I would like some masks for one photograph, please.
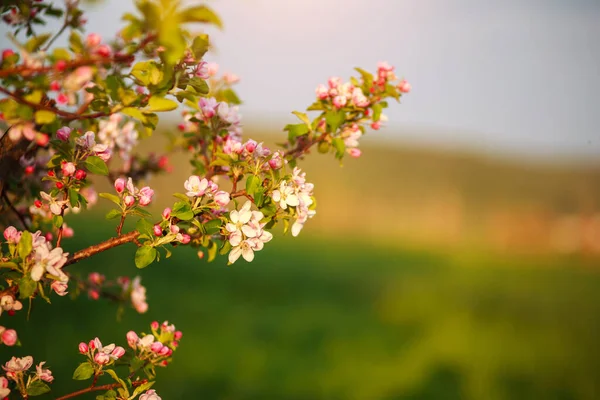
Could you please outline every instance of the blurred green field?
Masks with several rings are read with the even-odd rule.
[[[56,377],[51,398],[84,386],[70,379],[78,360],[77,343],[99,336],[104,343],[117,342],[124,345],[127,330],[144,330],[151,321],[168,319],[185,333],[173,364],[160,372],[156,388],[164,399],[378,399],[401,400],[452,399],[596,399],[600,397],[600,362],[598,340],[600,332],[600,276],[592,269],[597,262],[579,256],[563,257],[492,256],[473,252],[418,251],[396,246],[377,245],[368,240],[334,238],[308,234],[299,239],[275,237],[250,265],[241,261],[228,268],[223,257],[211,264],[198,260],[193,251],[178,251],[170,261],[155,264],[140,272],[148,289],[149,312],[141,316],[128,309],[122,322],[115,322],[115,306],[82,298],[77,302],[53,296],[53,307],[36,300],[30,322],[24,321],[25,313],[19,313],[10,320],[36,361],[47,360]],[[133,263],[133,245],[109,251],[72,267],[72,272],[85,274],[98,269],[110,277],[138,274]],[[72,218],[74,230],[87,233],[64,242],[72,252],[112,235],[113,227],[99,219]],[[1,347],[0,360],[24,354],[22,349]]]

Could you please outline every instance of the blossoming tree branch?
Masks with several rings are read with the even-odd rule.
[[[105,40],[95,33],[84,34],[85,17],[76,0],[67,0],[62,7],[43,0],[9,0],[0,7],[3,22],[9,26],[11,47],[2,50],[0,76],[0,218],[4,239],[0,251],[0,315],[0,340],[3,346],[21,345],[16,331],[10,328],[10,316],[40,301],[50,302],[51,297],[83,292],[93,299],[105,298],[123,305],[129,303],[139,313],[147,312],[146,291],[139,276],[110,279],[95,271],[84,280],[76,278],[77,263],[112,248],[130,243],[132,266],[140,269],[171,255],[172,245],[194,246],[210,262],[219,254],[227,255],[230,265],[241,258],[250,263],[273,237],[272,230],[279,223],[295,237],[315,214],[314,186],[298,165],[313,149],[339,158],[360,156],[359,140],[368,129],[378,130],[387,119],[382,111],[411,87],[395,75],[393,66],[380,62],[374,75],[357,67],[357,75],[346,82],[334,76],[316,88],[316,100],[303,112],[294,112],[298,122],[285,126],[287,141],[280,149],[271,149],[251,139],[243,140],[235,83],[240,79],[231,73],[219,74],[219,66],[204,59],[211,45],[207,34],[192,34],[199,24],[222,25],[218,16],[205,5],[186,6],[175,0],[138,0],[136,13],[123,15],[124,26],[113,39]],[[81,364],[74,367],[75,390],[67,394],[52,393],[59,400],[99,391],[97,399],[161,399],[152,388],[158,369],[170,364],[183,334],[167,322],[151,322],[148,332],[126,332],[126,346],[103,344],[98,337],[72,346],[81,354]],[[145,155],[134,151],[139,141],[152,135],[159,120],[159,113],[184,109],[172,147],[188,155],[193,169],[172,204],[157,216],[147,210],[155,192],[147,183],[150,176],[170,170],[166,156]],[[52,390],[51,360],[36,363],[31,356],[6,360],[0,380],[0,397],[19,396],[26,399]],[[62,250],[63,242],[77,233],[69,225],[69,216],[90,209],[100,197],[114,206],[105,217],[115,221],[115,236],[70,254]],[[96,194],[94,182],[108,178],[115,191]],[[46,20],[57,19],[61,27],[54,33],[44,33]],[[68,47],[53,46],[60,35],[68,36]],[[136,219],[135,230],[124,231],[124,221]]]

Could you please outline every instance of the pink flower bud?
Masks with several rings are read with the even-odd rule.
[[[155,341],[150,347],[151,351],[158,353],[162,350],[164,346],[161,342],[157,341]]]
[[[61,169],[64,176],[70,176],[74,174],[76,170],[76,165],[71,162],[61,163]]]
[[[101,285],[103,282],[105,278],[104,275],[101,274],[97,272],[93,272],[88,275],[88,281],[93,284],[96,285]]]
[[[135,202],[135,198],[133,196],[129,195],[127,195],[126,197],[125,195],[124,202],[127,207],[128,207],[132,206]]]
[[[348,151],[350,156],[354,158],[357,158],[361,156],[361,150],[357,148],[350,148]]]
[[[137,343],[139,339],[138,335],[134,331],[130,331],[126,334],[126,338],[128,343],[130,347],[134,348]]]
[[[190,235],[183,233],[180,242],[183,244],[188,244],[191,240],[191,239]]]
[[[218,191],[214,196],[215,201],[219,206],[224,207],[228,205],[230,201],[230,194],[224,191]]]
[[[79,342],[79,352],[82,354],[86,354],[88,351],[88,346],[85,342],[81,342],[80,344]]]
[[[319,85],[318,85],[315,91],[317,96],[320,100],[324,100],[328,98],[329,96],[329,91],[327,87],[325,85],[321,84]]]
[[[108,57],[111,55],[111,49],[108,45],[104,44],[102,45],[101,45],[96,49],[95,53],[101,57],[107,58]]]
[[[251,139],[247,141],[245,145],[245,148],[249,153],[253,153],[257,145],[257,142]]]
[[[58,104],[65,105],[67,104],[69,100],[68,96],[64,93],[59,93],[56,98],[56,101]]]
[[[4,238],[10,243],[16,244],[20,238],[20,234],[18,230],[13,226],[8,226],[4,231]]]
[[[179,342],[175,340],[171,342],[172,346],[177,347],[179,346]]]
[[[398,90],[403,93],[409,93],[411,89],[411,85],[406,80],[402,80],[398,85]]]
[[[176,331],[174,334],[174,339],[176,340],[180,340],[182,337],[182,332],[180,331]]]
[[[158,354],[162,356],[166,356],[170,355],[170,352],[172,355],[172,350],[167,346],[163,346],[165,347],[162,347],[158,353]]]
[[[170,215],[172,211],[170,207],[169,209],[168,207],[164,209],[162,213],[162,217],[165,219],[169,219]]]
[[[120,358],[125,354],[125,350],[123,347],[119,346],[116,346],[111,353],[112,356],[118,359],[119,358]]]
[[[337,108],[341,108],[345,106],[347,102],[347,98],[345,96],[339,95],[337,96],[335,96],[333,100],[333,105]]]
[[[66,69],[67,65],[66,61],[64,60],[58,60],[55,64],[55,69],[58,71],[63,71]]]
[[[204,252],[201,250],[197,252],[197,255],[199,259],[203,259],[204,257]]]
[[[95,289],[91,289],[87,291],[90,298],[94,300],[98,300],[100,296],[99,291]]]
[[[141,188],[139,192],[140,198],[139,202],[141,206],[145,206],[149,204],[152,200],[152,195],[153,197],[154,192],[150,187],[146,186],[146,187]]]
[[[101,37],[99,34],[95,33],[91,33],[87,35],[86,40],[86,46],[92,48],[98,46],[101,42]]]
[[[16,344],[17,340],[17,334],[15,330],[11,329],[7,329],[2,332],[1,337],[2,342],[7,346],[13,346]]]
[[[175,234],[179,233],[180,229],[177,225],[171,225],[170,228],[171,233]]]
[[[62,141],[66,142],[68,141],[70,136],[71,130],[69,127],[63,127],[59,129],[58,129],[56,133],[57,138]]]
[[[110,356],[107,354],[102,353],[104,352],[99,352],[94,355],[94,360],[97,364],[102,365],[107,364],[110,360]]]
[[[96,345],[94,340],[90,340],[89,345],[88,345],[91,350],[95,350],[96,349]]]
[[[114,183],[115,191],[116,189],[117,193],[122,193],[124,190],[126,183],[125,179],[121,178],[118,178]]]
[[[375,130],[379,130],[381,126],[381,122],[380,121],[376,121],[371,124],[371,128]]]
[[[153,321],[151,324],[151,329],[154,330],[158,330],[159,326],[159,323],[157,321]]]
[[[2,51],[2,59],[6,59],[6,58],[10,57],[15,54],[13,50],[11,49],[6,49]]]
[[[52,81],[50,85],[50,90],[53,91],[59,91],[61,87],[59,82],[57,81]]]
[[[29,166],[27,166],[24,170],[26,175],[31,175],[35,171],[35,167],[31,165]]]

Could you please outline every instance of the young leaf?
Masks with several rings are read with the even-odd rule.
[[[100,157],[96,156],[90,156],[86,158],[85,163],[88,171],[94,174],[103,175],[108,175],[108,168],[106,164]]]
[[[310,132],[310,127],[303,123],[299,124],[289,124],[285,126],[284,130],[288,132],[290,139],[293,138],[304,135]]]
[[[107,213],[105,217],[107,220],[114,219],[121,216],[122,214],[123,213],[119,210],[113,209]]]
[[[56,119],[56,115],[54,112],[47,110],[39,110],[35,112],[34,116],[36,124],[42,125],[51,123]]]
[[[108,193],[99,193],[98,196],[106,199],[111,201],[117,205],[121,206],[121,201],[119,197],[115,195]]]
[[[345,122],[346,114],[344,111],[340,110],[336,111],[332,110],[327,112],[325,116],[327,124],[329,127],[331,133],[336,132],[339,127]]]
[[[74,380],[86,380],[92,377],[94,373],[94,371],[93,367],[89,361],[81,364],[80,364],[74,372],[73,377]]]
[[[182,10],[180,17],[181,22],[190,22],[211,23],[222,29],[223,25],[219,17],[209,8],[205,6],[197,6]]]
[[[262,182],[262,181],[258,176],[252,175],[247,178],[246,183],[246,191],[248,195],[253,196],[256,191],[260,186]]]
[[[27,394],[30,396],[36,396],[41,395],[50,391],[51,390],[49,386],[41,380],[37,380],[37,381],[30,382],[32,383],[27,387]]]
[[[175,203],[172,210],[171,215],[180,219],[186,221],[193,219],[194,214],[189,203],[185,201],[181,201]]]
[[[152,263],[156,259],[157,255],[157,250],[153,247],[145,245],[138,248],[135,255],[135,264],[137,268],[141,269],[146,267]]]
[[[149,99],[147,110],[153,112],[170,111],[176,109],[178,105],[176,101],[160,97],[154,96]]]
[[[19,281],[19,291],[21,299],[25,299],[31,297],[34,293],[37,286],[37,283],[31,278],[30,274],[25,274]]]
[[[32,249],[32,236],[30,232],[28,231],[23,231],[21,235],[21,237],[17,246],[17,250],[21,258],[24,259],[31,253]]]

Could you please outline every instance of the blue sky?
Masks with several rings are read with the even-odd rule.
[[[333,74],[348,78],[354,65],[374,70],[377,61],[385,60],[397,66],[397,73],[411,82],[414,91],[403,99],[403,104],[389,111],[391,129],[376,133],[387,139],[445,146],[467,147],[493,153],[542,157],[576,157],[580,159],[600,159],[600,47],[600,1],[593,0],[361,0],[214,0],[208,2],[223,18],[226,30],[213,35],[218,53],[208,57],[243,78],[238,87],[244,102],[242,113],[247,124],[266,123],[274,129],[293,119],[289,111],[302,109],[312,101],[315,87]],[[91,7],[89,29],[110,38],[120,25],[118,14],[134,9],[130,1],[108,0]]]

